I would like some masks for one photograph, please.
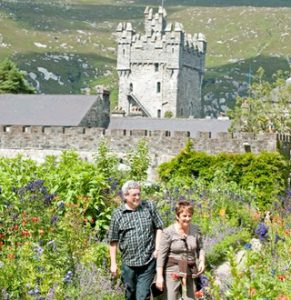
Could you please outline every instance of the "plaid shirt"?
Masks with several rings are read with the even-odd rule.
[[[153,203],[149,201],[142,201],[140,206],[134,211],[127,209],[124,204],[114,210],[111,221],[109,232],[109,242],[118,242],[122,257],[123,263],[129,266],[143,266],[150,262],[153,257],[152,255],[155,247],[155,231],[158,229],[162,229],[163,225],[162,220]]]

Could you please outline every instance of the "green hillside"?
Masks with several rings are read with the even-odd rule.
[[[40,93],[77,93],[89,91],[93,94],[95,84],[103,84],[112,91],[112,100],[116,102],[117,90],[115,27],[121,21],[131,21],[135,29],[143,31],[143,13],[146,5],[157,7],[162,1],[131,0],[127,1],[100,0],[30,1],[2,0],[0,4],[0,58],[9,57],[23,70],[27,71],[29,80]],[[240,0],[196,0],[163,0],[168,13],[168,21],[180,21],[184,26],[185,31],[190,33],[201,32],[207,36],[208,48],[206,63],[207,68],[203,90],[206,113],[210,115],[225,110],[227,106],[233,105],[236,95],[245,92],[251,76],[259,66],[264,66],[268,77],[278,69],[289,70],[288,57],[291,58],[291,1],[285,0],[244,1]]]

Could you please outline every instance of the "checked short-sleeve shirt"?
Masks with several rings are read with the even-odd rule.
[[[149,201],[142,201],[141,205],[134,211],[127,209],[124,204],[114,210],[111,221],[108,238],[110,242],[118,242],[122,257],[123,263],[129,266],[143,266],[150,262],[153,257],[154,247],[155,249],[155,230],[163,228],[162,220],[153,203]]]

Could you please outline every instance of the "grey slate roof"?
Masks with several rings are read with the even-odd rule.
[[[80,123],[97,99],[97,95],[92,96],[84,95],[42,95],[38,94],[32,95],[16,94],[2,94],[0,97],[0,125],[35,125],[70,126],[76,126]]]
[[[191,137],[195,137],[198,132],[212,132],[212,137],[215,137],[218,132],[227,132],[232,120],[224,119],[161,119],[157,118],[127,117],[111,117],[108,129],[124,129],[131,130],[135,129],[142,130],[162,130],[174,132],[175,131],[189,131],[191,136]]]

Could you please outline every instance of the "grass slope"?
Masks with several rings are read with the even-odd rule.
[[[115,70],[116,58],[115,28],[120,21],[131,21],[137,30],[143,31],[143,12],[146,5],[158,6],[159,1],[134,0],[126,1],[101,0],[29,1],[13,1],[3,0],[0,4],[0,58],[10,57],[24,70],[28,72],[28,79],[41,93],[78,93],[98,84],[104,84],[112,90],[112,98],[114,106],[117,98],[117,75]],[[291,47],[291,2],[287,0],[202,0],[164,0],[168,15],[168,20],[182,22],[187,33],[204,32],[208,41],[208,50],[206,64],[207,69],[203,90],[206,115],[215,115],[233,105],[236,95],[245,92],[251,76],[260,65],[264,67],[268,77],[278,69],[289,70],[288,58]]]

